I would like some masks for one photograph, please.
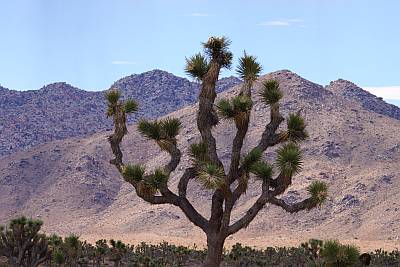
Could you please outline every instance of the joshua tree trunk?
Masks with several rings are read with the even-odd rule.
[[[207,247],[208,251],[207,252],[207,256],[205,261],[203,267],[218,267],[222,261],[223,259],[223,250],[225,239],[221,235],[215,234],[210,234],[208,235],[207,236]]]
[[[262,208],[268,203],[278,206],[291,213],[306,209],[310,209],[322,203],[326,199],[327,186],[320,182],[314,182],[308,188],[311,197],[294,204],[289,204],[277,197],[286,191],[292,182],[292,178],[301,168],[302,160],[298,143],[307,138],[304,121],[300,114],[290,114],[286,130],[277,132],[284,119],[279,110],[282,93],[276,81],[264,81],[261,96],[264,103],[270,107],[270,122],[266,125],[258,144],[243,155],[243,143],[248,131],[252,106],[251,89],[261,70],[260,64],[256,62],[256,58],[245,54],[240,60],[237,70],[244,82],[238,95],[229,100],[222,100],[215,104],[216,94],[215,87],[221,69],[231,66],[232,54],[228,49],[230,42],[225,38],[211,37],[204,45],[207,58],[199,53],[187,60],[186,72],[201,81],[201,87],[199,95],[199,106],[196,123],[200,134],[201,141],[190,146],[189,153],[193,163],[179,179],[177,194],[168,188],[168,178],[180,163],[181,153],[177,145],[177,137],[181,125],[179,120],[169,118],[151,122],[144,120],[139,122],[138,129],[141,134],[155,141],[159,147],[170,155],[170,161],[164,166],[146,174],[143,165],[124,165],[120,144],[127,133],[126,114],[137,111],[137,105],[133,100],[121,101],[118,90],[110,90],[106,95],[108,102],[108,116],[113,116],[115,127],[114,132],[108,139],[115,158],[109,162],[115,165],[125,180],[131,184],[140,198],[152,204],[169,204],[179,207],[190,221],[206,233],[208,253],[203,267],[218,267],[223,259],[223,246],[227,237],[248,226]],[[233,140],[230,167],[224,167],[217,153],[217,145],[211,129],[219,123],[219,117],[229,120],[236,125],[236,134]],[[211,214],[209,220],[196,210],[187,198],[187,189],[189,180],[197,179],[208,190],[212,190]],[[246,213],[234,222],[231,221],[232,211],[236,203],[246,191],[251,178],[259,179],[261,190],[259,197]],[[269,148],[282,143],[277,158],[278,173],[274,178],[272,164],[262,161],[262,154]],[[217,116],[216,106],[219,112]]]

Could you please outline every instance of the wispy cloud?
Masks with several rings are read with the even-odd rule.
[[[112,61],[111,64],[118,65],[135,65],[138,63],[133,61],[118,60],[114,60],[116,61]]]
[[[270,26],[281,27],[296,26],[305,27],[304,22],[304,20],[300,19],[285,19],[281,20],[275,20],[265,21],[258,24],[260,26]]]
[[[208,17],[213,16],[213,15],[206,13],[190,13],[192,14],[187,14],[184,16],[193,17]]]
[[[364,87],[362,88],[377,96],[381,97],[385,99],[394,100],[400,100],[400,86],[390,86],[386,87]]]

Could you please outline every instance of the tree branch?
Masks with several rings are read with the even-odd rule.
[[[187,188],[188,184],[191,179],[195,178],[195,169],[193,168],[187,168],[179,181],[178,188],[178,193],[180,197],[186,197],[187,192]]]
[[[240,219],[230,226],[228,228],[226,232],[227,236],[233,234],[237,232],[241,229],[247,227],[250,223],[257,215],[260,210],[264,207],[268,200],[269,194],[269,188],[268,190],[269,185],[265,182],[263,182],[262,187],[262,193],[257,200],[241,219]]]
[[[284,120],[283,116],[280,114],[279,109],[279,103],[275,103],[270,105],[270,123],[266,125],[265,129],[263,133],[260,141],[256,148],[261,149],[259,150],[264,151],[269,147],[275,145],[281,141],[279,136],[276,132],[279,126]]]
[[[276,197],[273,197],[268,200],[269,203],[273,204],[282,208],[286,211],[291,213],[295,213],[306,209],[308,210],[313,208],[317,206],[318,204],[318,202],[316,202],[311,198],[304,199],[303,201],[293,204],[287,204],[284,200],[275,198]]]
[[[114,122],[114,133],[108,137],[108,140],[111,146],[112,151],[115,157],[114,159],[110,160],[110,163],[116,166],[119,171],[120,171],[121,173],[123,164],[122,160],[123,156],[122,152],[120,148],[120,144],[122,141],[123,137],[127,134],[126,119],[126,115],[123,109],[123,107],[121,103],[117,103],[115,107],[115,112],[113,116]]]
[[[230,169],[228,175],[228,180],[229,184],[232,184],[236,177],[238,171],[243,143],[247,133],[249,124],[250,116],[250,111],[244,115],[244,117],[240,123],[235,122],[237,130],[235,137],[233,141],[231,157]],[[239,95],[243,95],[246,96],[251,97],[251,93],[252,81],[243,83],[241,91]]]

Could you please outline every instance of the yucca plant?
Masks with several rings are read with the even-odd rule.
[[[224,178],[225,174],[223,169],[220,167],[211,163],[207,163],[202,166],[198,172],[197,179],[202,183],[205,188],[210,189],[217,189],[222,187],[224,183]]]
[[[273,168],[267,162],[261,161],[259,161],[252,165],[251,172],[256,175],[256,177],[260,179],[261,181],[265,181],[267,182],[272,178],[273,174]]]
[[[263,152],[261,149],[257,148],[256,148],[252,150],[243,157],[242,163],[242,167],[247,171],[248,171],[252,168],[253,164],[257,163],[262,157]]]
[[[324,203],[327,197],[328,193],[328,188],[326,184],[320,181],[313,181],[310,186],[307,187],[307,190],[309,193],[314,202],[319,204],[320,205]]]
[[[236,71],[241,78],[245,81],[253,82],[257,79],[259,75],[262,70],[262,66],[257,62],[257,58],[255,56],[249,55],[245,52],[243,58],[242,56],[239,60],[239,64],[236,70]]]
[[[325,265],[323,266],[334,267],[349,267],[354,266],[358,263],[359,255],[359,251],[357,247],[352,245],[344,245],[335,240],[329,240],[324,242],[323,246],[320,253],[321,256]]]
[[[304,118],[298,113],[294,114],[295,113],[290,113],[287,122],[287,131],[285,137],[289,140],[293,142],[298,142],[306,140],[308,138],[308,134],[306,130],[306,126]]]
[[[187,58],[186,57],[186,62],[185,71],[188,75],[195,79],[199,81],[201,81],[207,72],[209,68],[209,64],[206,58],[202,54],[198,53],[191,57]]]
[[[210,160],[208,159],[207,146],[204,142],[199,142],[201,143],[195,143],[190,145],[189,151],[188,153],[194,163],[205,163]]]
[[[296,144],[292,143],[288,143],[278,149],[278,153],[276,163],[282,174],[289,177],[289,176],[293,176],[293,174],[300,172],[300,171],[302,167],[302,157],[300,149]]]
[[[0,226],[0,257],[6,257],[12,266],[16,266],[37,267],[51,258],[51,252],[49,249],[47,237],[39,232],[43,223],[42,221],[38,220],[29,219],[23,216],[12,220],[7,227]]]
[[[125,112],[128,113],[132,113],[138,111],[138,105],[136,101],[130,99],[125,102]]]
[[[279,87],[279,83],[275,80],[268,80],[263,82],[263,88],[260,94],[263,100],[267,105],[271,105],[275,104],[279,102],[283,96],[283,94]]]
[[[122,174],[125,180],[126,181],[131,183],[136,182],[140,182],[143,178],[145,172],[145,168],[143,166],[139,165],[128,165],[124,167],[123,170]]]
[[[221,264],[224,244],[227,237],[248,226],[263,207],[269,203],[278,206],[291,213],[313,208],[321,204],[326,198],[326,184],[312,183],[308,189],[309,197],[297,203],[286,203],[280,196],[288,189],[294,176],[300,172],[303,163],[301,154],[300,143],[307,137],[306,126],[300,114],[289,115],[287,129],[285,133],[277,132],[284,118],[280,112],[280,104],[283,94],[278,82],[273,80],[262,80],[260,94],[263,102],[270,108],[270,121],[266,126],[257,145],[249,148],[248,153],[243,153],[243,144],[248,131],[253,103],[252,94],[253,86],[262,69],[255,56],[244,54],[239,60],[237,72],[243,80],[243,84],[235,96],[230,99],[222,99],[216,104],[216,96],[215,85],[222,69],[231,67],[233,54],[229,51],[230,39],[223,37],[210,37],[203,45],[205,55],[197,54],[186,59],[185,72],[201,82],[197,118],[197,127],[200,133],[200,142],[190,145],[188,153],[192,162],[184,171],[178,182],[178,193],[168,187],[168,178],[180,163],[182,154],[177,145],[177,136],[180,132],[181,124],[177,118],[170,118],[153,121],[141,120],[138,124],[138,131],[144,136],[156,142],[160,148],[169,154],[171,160],[165,165],[146,175],[143,168],[136,165],[124,164],[120,146],[123,138],[127,133],[125,119],[126,111],[119,97],[107,97],[115,125],[115,129],[109,140],[115,158],[110,161],[121,173],[125,180],[134,187],[138,196],[152,204],[171,204],[179,207],[190,221],[204,231],[207,237],[207,255],[203,267],[215,267]],[[217,151],[217,146],[212,129],[218,125],[221,117],[235,124],[236,131],[231,150],[229,167],[224,165]],[[208,219],[198,212],[187,197],[190,180],[198,181],[206,190],[212,190],[211,214]],[[244,215],[235,222],[231,220],[232,212],[237,202],[247,190],[251,176],[255,176],[254,182],[261,183],[260,196]],[[266,149],[281,145],[277,152],[277,158],[274,165],[262,159]]]

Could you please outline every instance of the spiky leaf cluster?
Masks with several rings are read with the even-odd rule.
[[[209,68],[209,64],[207,60],[202,54],[198,53],[193,56],[186,58],[186,62],[185,71],[188,75],[195,79],[200,80],[202,80],[206,73],[208,72]]]
[[[324,242],[324,244],[320,252],[320,254],[323,259],[324,263],[328,266],[337,266],[342,267],[351,266],[355,265],[358,261],[359,251],[357,247],[352,245],[344,245],[335,240],[329,240]]]
[[[248,96],[239,95],[239,96],[234,97],[232,100],[232,104],[234,109],[237,113],[242,112],[247,112],[251,110],[252,106],[252,101],[250,97]]]
[[[206,55],[208,55],[211,59],[216,61],[218,63],[223,67],[226,68],[230,68],[232,62],[233,54],[229,51],[229,47],[231,43],[231,42],[228,38],[224,37],[210,37],[207,42],[203,43],[205,50]]]
[[[195,163],[203,163],[208,161],[207,145],[203,142],[199,142],[201,143],[195,143],[190,145],[189,151],[189,155]]]
[[[153,174],[148,176],[145,182],[151,187],[156,189],[160,189],[163,185],[167,183],[168,179],[168,176],[162,169],[158,168],[156,169],[155,169]]]
[[[255,56],[247,55],[245,51],[243,58],[242,56],[239,60],[239,64],[236,71],[239,75],[244,81],[252,82],[256,80],[258,77],[262,69],[261,65],[257,62],[257,58]]]
[[[252,166],[257,162],[261,160],[262,154],[262,150],[257,148],[255,148],[245,155],[242,160],[242,167],[247,171],[251,170]]]
[[[251,172],[256,175],[256,177],[263,181],[266,181],[272,178],[273,172],[273,168],[267,162],[261,161],[257,161],[259,162],[254,163],[251,168]]]
[[[128,113],[132,113],[138,111],[138,103],[135,101],[131,99],[126,100],[125,102],[121,101],[120,102],[121,95],[119,91],[115,89],[110,89],[112,90],[107,91],[105,95],[106,100],[107,99],[108,103],[107,116],[109,117],[115,114],[116,106],[121,105],[123,112]]]
[[[144,136],[150,139],[156,140],[160,140],[161,138],[161,126],[158,120],[153,122],[143,119],[139,121],[138,126],[138,131]]]
[[[279,83],[275,80],[268,80],[263,82],[263,87],[261,92],[261,96],[263,100],[267,105],[271,105],[279,102],[280,100],[283,96],[283,94],[279,87]]]
[[[218,111],[220,115],[220,116],[226,119],[230,119],[234,117],[235,115],[235,113],[232,106],[230,101],[227,99],[222,99],[218,102],[217,107],[218,105]]]
[[[122,174],[124,178],[126,181],[131,183],[134,182],[140,182],[143,178],[145,172],[145,168],[143,166],[139,165],[128,165],[124,167]]]
[[[129,100],[126,100],[124,104],[124,108],[126,113],[132,113],[138,111],[138,106],[137,102],[131,99],[127,99]]]
[[[218,102],[218,109],[220,116],[226,119],[231,119],[242,115],[249,112],[251,110],[252,106],[252,102],[251,98],[247,96],[240,95],[231,99],[230,101],[226,99],[223,99]]]
[[[292,141],[293,142],[297,142],[302,141],[308,138],[308,134],[306,130],[305,131],[306,125],[304,119],[300,114],[290,113],[287,122],[287,134],[288,140]]]
[[[328,187],[327,187],[326,183],[319,181],[314,181],[308,186],[307,190],[313,200],[314,201],[320,205],[326,200],[328,191]]]
[[[301,170],[302,166],[302,157],[300,149],[295,143],[288,143],[278,149],[277,153],[278,153],[276,162],[282,174],[287,177],[291,177],[293,174],[297,173]]]
[[[105,95],[106,98],[109,104],[113,104],[113,105],[117,104],[119,100],[121,95],[119,91],[115,89],[110,89],[112,90],[107,91]]]
[[[158,141],[161,140],[174,140],[179,133],[181,127],[181,123],[178,119],[174,118],[167,118],[165,119],[151,122],[143,119],[138,123],[138,129],[140,133],[148,138]]]
[[[217,189],[222,187],[224,183],[224,178],[225,174],[223,168],[211,163],[206,163],[201,166],[201,167],[197,174],[197,178],[204,187],[208,189]]]
[[[178,135],[181,128],[181,123],[179,119],[175,118],[165,118],[167,119],[160,120],[161,132],[162,130],[161,136],[164,137],[165,135],[165,139],[172,139],[176,137]]]

